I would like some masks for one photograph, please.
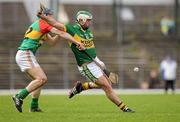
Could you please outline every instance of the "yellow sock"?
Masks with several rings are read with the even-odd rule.
[[[83,90],[85,90],[89,89],[89,85],[88,82],[86,82],[82,84]]]
[[[88,89],[99,88],[99,86],[93,82],[86,82],[82,84],[83,89],[86,90]]]
[[[89,82],[89,86],[91,89],[94,88],[99,88],[99,87],[96,83],[92,82]]]

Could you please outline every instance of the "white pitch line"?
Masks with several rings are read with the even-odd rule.
[[[127,94],[132,95],[136,95],[151,94],[164,94],[164,90],[162,89],[114,89],[115,92],[119,95]],[[68,95],[68,94],[70,90],[71,89],[43,89],[41,93],[43,95]],[[92,90],[93,89],[85,91],[84,91],[80,94],[83,95],[103,95],[105,94],[103,90],[99,89],[94,89]],[[17,90],[0,90],[0,95],[13,95],[19,92],[21,90],[15,89]],[[178,94],[180,94],[180,89],[176,89],[175,93]],[[168,92],[171,93],[171,91]]]

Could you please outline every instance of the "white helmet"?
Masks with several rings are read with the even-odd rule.
[[[93,17],[91,13],[87,11],[79,11],[76,15],[76,19],[78,22],[81,18],[82,19],[84,23],[88,20],[86,19],[92,19]]]

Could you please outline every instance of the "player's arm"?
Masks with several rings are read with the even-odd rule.
[[[56,28],[63,31],[65,30],[65,25],[63,23],[59,22],[52,17],[53,16],[47,15],[47,16],[43,14],[41,13],[43,12],[38,12],[37,16],[42,19],[46,21],[47,23]]]
[[[69,34],[63,31],[57,30],[56,28],[52,28],[51,31],[53,33],[67,40],[72,42],[72,43],[76,44],[79,49],[81,50],[85,50],[86,49],[82,43],[78,42]]]

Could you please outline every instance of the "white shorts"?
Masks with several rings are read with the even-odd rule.
[[[103,77],[103,71],[99,68],[101,67],[97,66],[94,62],[92,62],[88,64],[80,67],[78,65],[78,68],[82,76],[84,76],[89,80],[94,82],[98,80],[98,77],[99,79],[102,75]]]
[[[18,50],[16,54],[16,62],[17,64],[20,68],[22,72],[24,72],[28,69],[30,69],[36,67],[40,67],[40,66],[37,61],[36,58],[33,53],[29,50],[23,50],[25,51],[21,50]]]

